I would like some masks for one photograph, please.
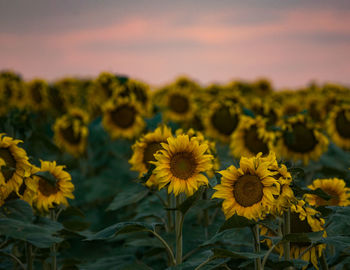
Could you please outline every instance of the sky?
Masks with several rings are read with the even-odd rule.
[[[350,85],[350,0],[309,0],[305,1],[291,0],[161,0],[59,0],[0,0],[0,69],[12,69],[22,74],[25,79],[41,77],[51,81],[66,76],[95,77],[104,70],[132,77],[156,86],[170,82],[180,75],[186,75],[202,84],[217,83],[226,83],[234,79],[253,80],[263,77],[270,79],[276,88],[294,88],[303,86],[313,81],[321,83],[332,82]]]

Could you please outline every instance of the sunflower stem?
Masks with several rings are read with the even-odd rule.
[[[203,211],[204,223],[204,227],[205,239],[208,240],[208,234],[209,218],[208,209],[204,209]],[[207,189],[205,189],[203,193],[203,200],[207,200],[208,198],[207,193]]]
[[[170,265],[172,266],[175,265],[176,261],[174,257],[173,252],[169,245],[167,243],[159,234],[154,231],[150,230],[148,230],[149,233],[150,231],[153,235],[159,239],[164,246],[166,250],[170,261]]]
[[[254,249],[255,253],[260,253],[260,247],[259,230],[259,224],[256,224],[252,226],[253,237],[254,239]],[[255,259],[255,270],[261,270],[261,261],[260,257]]]
[[[289,208],[287,212],[286,210],[283,215],[284,220],[283,225],[283,236],[289,235],[291,231],[290,224],[290,210]],[[290,243],[289,241],[285,241],[284,246],[284,259],[287,261],[291,260],[290,259]]]
[[[182,262],[182,231],[183,219],[183,215],[181,211],[179,210],[177,210],[176,211],[175,229],[176,233],[176,265],[180,265]],[[176,208],[178,209],[178,208],[181,204],[182,200],[182,196],[180,193],[176,198]]]
[[[57,266],[56,249],[56,244],[53,244],[51,248],[50,248],[52,256],[52,262],[51,269],[53,270],[57,270]],[[50,216],[51,220],[56,221],[56,216],[55,209],[50,209]]]
[[[167,224],[168,222],[167,226],[168,232],[171,232],[173,229],[173,212],[169,210],[167,212]],[[167,207],[169,208],[173,208],[172,198],[172,194],[167,193]]]
[[[327,270],[329,269],[328,266],[326,257],[324,252],[323,250],[320,258],[320,262],[321,268],[323,270]]]
[[[26,248],[26,252],[27,262],[26,260],[27,266],[27,270],[32,270],[33,268],[33,257],[32,246],[31,244],[27,242],[25,248]]]

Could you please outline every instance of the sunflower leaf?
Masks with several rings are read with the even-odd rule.
[[[119,209],[125,206],[136,203],[142,200],[149,192],[149,190],[144,187],[143,188],[140,184],[136,187],[133,186],[129,188],[124,190],[116,195],[106,210],[107,211],[114,211]]]
[[[319,232],[301,233],[293,233],[285,235],[282,240],[285,241],[296,242],[301,243],[299,242],[304,242],[309,243],[316,242],[322,239],[322,238],[324,231],[317,231]]]
[[[152,175],[153,174],[153,170],[157,167],[153,164],[151,164],[149,170],[140,178],[138,182],[142,183],[146,183]]]
[[[192,196],[187,198],[185,201],[180,204],[177,210],[180,210],[184,216],[186,213],[199,198],[201,198],[201,195],[204,189],[201,187]]]
[[[218,232],[222,232],[222,231],[234,228],[239,228],[244,227],[251,226],[255,224],[255,222],[246,218],[242,216],[236,215],[234,215],[227,220],[224,223],[220,228]]]
[[[243,107],[243,114],[252,118],[255,118],[255,115],[253,111],[245,107]]]
[[[219,248],[216,248],[212,249],[213,254],[212,259],[217,258],[226,258],[243,259],[253,259],[262,257],[267,253],[265,252],[256,253],[246,252],[235,252],[224,249]]]
[[[44,179],[49,183],[50,183],[50,184],[55,186],[57,181],[57,180],[51,173],[47,171],[45,171],[41,172],[43,171],[35,173],[35,175],[40,177]]]
[[[314,190],[309,189],[305,188],[300,188],[299,186],[295,185],[293,185],[292,188],[296,196],[301,197],[305,194],[311,194],[316,195],[325,200],[330,200],[332,197],[323,191],[322,189],[318,188]]]

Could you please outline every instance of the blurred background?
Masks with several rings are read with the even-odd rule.
[[[251,0],[245,1],[232,0],[210,1],[182,0],[178,1],[150,0],[133,1],[89,0],[62,1],[30,0],[0,0],[0,69],[11,69],[22,74],[25,80],[40,77],[51,80],[67,76],[96,76],[102,71],[124,74],[149,83],[154,86],[169,82],[179,75],[186,75],[204,84],[215,82],[225,83],[233,79],[242,79],[251,80],[261,77],[265,77],[271,80],[276,88],[291,88],[303,86],[313,81],[320,83],[329,82],[350,85],[350,2],[346,0],[274,1]]]

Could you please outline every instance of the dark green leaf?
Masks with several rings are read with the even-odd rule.
[[[156,166],[153,164],[151,164],[149,170],[140,178],[139,182],[142,183],[146,183],[149,179],[153,173],[153,169],[154,170]]]
[[[34,216],[33,213],[31,206],[25,201],[18,199],[16,200],[11,200],[6,202],[0,209],[1,214],[9,218],[16,219],[28,222],[31,222]]]
[[[49,183],[54,186],[56,185],[57,180],[51,173],[47,171],[42,171],[44,172],[37,172],[35,175],[40,177],[44,179]]]
[[[200,198],[203,191],[203,190],[202,186],[200,189],[195,192],[192,196],[187,198],[184,202],[182,202],[178,208],[183,214],[184,216],[186,213],[196,201]]]
[[[150,191],[146,188],[140,185],[129,188],[117,194],[109,206],[108,205],[107,211],[112,211],[117,210],[123,207],[131,204],[136,203],[143,199],[148,193]]]
[[[245,107],[243,107],[243,114],[244,114],[252,118],[255,118],[255,115],[253,111]]]
[[[251,226],[256,223],[255,222],[244,217],[243,216],[233,215],[232,217],[225,221],[223,225],[220,227],[219,232],[221,232],[228,229],[245,227],[250,226]]]
[[[265,252],[258,253],[244,252],[235,252],[223,249],[215,248],[211,251],[213,251],[213,255],[212,258],[226,258],[243,259],[253,259],[262,257],[267,253]]]
[[[318,241],[322,239],[323,231],[318,231],[320,232],[302,233],[294,233],[286,235],[283,238],[283,240],[294,242],[304,242],[313,243]]]

